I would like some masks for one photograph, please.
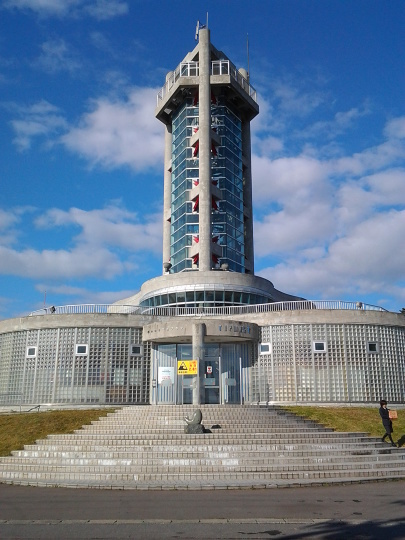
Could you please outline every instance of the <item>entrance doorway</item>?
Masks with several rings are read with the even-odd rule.
[[[249,402],[249,376],[251,368],[251,342],[240,342],[239,343],[205,344],[201,351],[202,357],[197,359],[192,358],[192,344],[157,344],[152,356],[152,385],[151,404],[188,404],[192,405],[205,404],[237,404]],[[198,374],[181,374],[178,370],[178,362],[186,361],[198,360]]]

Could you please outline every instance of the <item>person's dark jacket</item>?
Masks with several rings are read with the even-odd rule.
[[[389,410],[388,408],[380,407],[379,411],[380,417],[381,415],[383,425],[386,430],[387,434],[393,431],[392,426],[392,422],[389,417]]]

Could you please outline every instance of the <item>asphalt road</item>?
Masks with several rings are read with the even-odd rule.
[[[405,540],[405,481],[385,482],[315,487],[249,490],[149,491],[48,488],[17,486],[0,484],[0,539],[85,539],[123,538],[138,539],[261,539],[266,538],[343,540]]]

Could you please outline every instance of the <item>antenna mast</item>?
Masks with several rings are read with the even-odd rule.
[[[249,43],[248,32],[247,34],[247,65],[248,81],[250,78],[250,71],[249,48]]]

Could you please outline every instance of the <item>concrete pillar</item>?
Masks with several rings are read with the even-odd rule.
[[[210,79],[210,34],[209,29],[200,29],[199,36],[199,184],[200,188],[199,195],[199,271],[207,271],[211,270],[211,165],[210,161],[211,155],[211,102]]]
[[[199,404],[205,402],[201,398],[202,393],[204,392],[204,388],[202,385],[203,370],[204,348],[204,339],[206,332],[206,327],[204,323],[193,323],[192,330],[192,350],[193,360],[199,360],[198,373],[197,377],[195,379],[195,383],[193,386],[193,404]]]
[[[163,264],[170,262],[170,244],[171,224],[168,220],[171,214],[171,173],[172,145],[172,130],[171,125],[165,125],[165,141],[164,164],[164,199],[163,222]]]
[[[251,159],[251,146],[250,121],[242,121],[242,151],[245,159],[244,180],[244,211],[246,215],[245,224],[245,236],[244,240],[245,244],[245,253],[246,259],[250,264],[250,272],[254,275],[254,253],[253,230],[253,216],[252,193],[252,182]]]

